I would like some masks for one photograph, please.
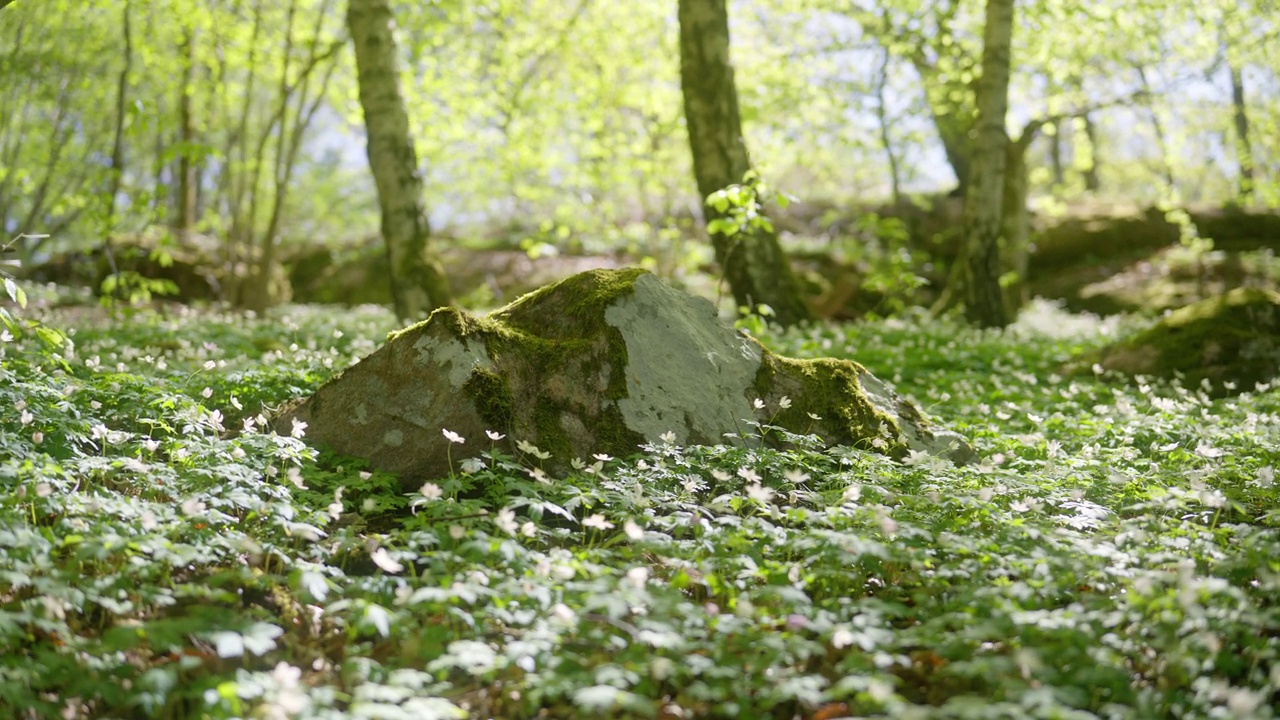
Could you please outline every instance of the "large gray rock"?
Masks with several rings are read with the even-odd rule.
[[[915,449],[965,462],[974,454],[963,438],[932,426],[920,411],[855,362],[831,359],[801,360],[780,357],[719,321],[713,304],[670,287],[642,269],[587,271],[532,293],[483,318],[450,307],[436,311],[426,320],[391,336],[386,345],[322,387],[314,396],[283,412],[276,425],[287,429],[295,418],[308,424],[307,439],[342,453],[368,459],[375,467],[400,474],[406,488],[449,473],[451,464],[490,448],[486,430],[507,435],[499,444],[513,450],[515,441],[530,442],[562,462],[599,453],[625,456],[671,432],[679,445],[733,442],[725,433],[757,437],[752,421],[768,422],[797,433],[815,433],[828,443],[879,449],[900,457]],[[462,436],[467,442],[451,445],[443,430]],[[752,406],[757,397],[765,403],[762,411]]]

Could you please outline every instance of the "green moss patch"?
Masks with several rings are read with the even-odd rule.
[[[907,447],[899,439],[904,432],[898,420],[874,405],[863,389],[862,378],[869,374],[862,366],[852,361],[827,358],[811,359],[791,359],[767,353],[760,366],[756,386],[768,407],[777,407],[783,396],[791,399],[790,407],[780,409],[772,421],[776,425],[797,431],[817,434],[830,444],[842,444],[869,450],[877,449],[898,457],[905,454]],[[884,440],[883,444],[872,442],[877,438]]]
[[[1251,390],[1255,384],[1268,382],[1280,375],[1280,293],[1259,288],[1241,288],[1172,312],[1156,325],[1134,337],[1086,357],[1081,365],[1086,368],[1096,362],[1106,369],[1133,375],[1147,375],[1166,378],[1182,375],[1189,386],[1208,381],[1216,395]]]
[[[515,410],[515,400],[506,379],[489,369],[475,369],[464,385],[464,389],[484,421],[496,431],[506,432],[510,430]]]

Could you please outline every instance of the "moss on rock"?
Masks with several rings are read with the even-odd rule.
[[[1083,358],[1075,369],[1089,368],[1096,363],[1107,369],[1131,375],[1145,375],[1168,378],[1181,375],[1191,387],[1207,380],[1216,395],[1249,390],[1257,383],[1269,382],[1280,375],[1280,293],[1262,288],[1238,288],[1222,295],[1204,300],[1172,312],[1148,330]]]
[[[907,450],[898,420],[872,402],[863,389],[863,379],[870,374],[862,365],[851,361],[826,358],[812,359],[792,359],[766,352],[757,377],[756,387],[767,408],[779,407],[782,397],[791,399],[790,408],[781,408],[771,422],[781,427],[803,428],[832,444],[843,444],[867,450],[878,449],[896,457],[904,455]],[[878,437],[883,443],[874,443]]]
[[[509,385],[504,377],[486,368],[477,368],[472,371],[463,388],[467,395],[471,400],[480,416],[493,430],[504,431],[511,427],[515,409],[515,401]]]

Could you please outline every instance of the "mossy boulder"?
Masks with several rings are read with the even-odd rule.
[[[407,488],[449,473],[451,464],[490,448],[486,430],[507,436],[497,444],[513,452],[516,440],[532,443],[560,463],[597,454],[626,455],[670,432],[679,445],[761,441],[753,422],[766,422],[796,433],[815,433],[828,443],[878,449],[899,457],[913,450],[941,454],[962,463],[974,454],[962,437],[933,426],[920,411],[857,363],[832,359],[799,360],[778,356],[720,321],[711,302],[674,289],[642,269],[589,270],[529,294],[484,317],[451,308],[437,310],[427,320],[392,335],[387,344],[276,418],[277,428],[289,429],[294,419],[308,423],[307,439],[400,475]],[[444,430],[465,437],[465,444],[451,444]]]
[[[1208,381],[1211,392],[1218,395],[1249,391],[1258,383],[1267,383],[1280,376],[1280,293],[1264,288],[1238,288],[1222,295],[1201,301],[1172,312],[1146,331],[1086,357],[1078,366],[1085,369],[1096,363],[1103,368],[1127,374],[1169,378],[1180,375],[1190,387]]]

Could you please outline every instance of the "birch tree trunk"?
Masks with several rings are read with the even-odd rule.
[[[446,278],[438,261],[428,254],[429,227],[423,201],[423,182],[409,128],[408,116],[399,85],[398,51],[393,33],[394,20],[388,0],[348,0],[347,24],[354,44],[358,74],[359,97],[366,124],[368,158],[375,180],[381,213],[381,233],[387,248],[392,296],[397,316],[403,321],[419,320],[437,307],[449,304],[451,300]]]
[[[679,0],[681,77],[684,106],[696,181],[702,199],[731,185],[742,183],[751,165],[743,136],[732,65],[726,0]],[[738,305],[753,308],[762,303],[772,308],[776,321],[786,327],[812,318],[775,232],[759,226],[731,235],[713,231],[711,238],[720,267]],[[703,211],[709,223],[719,217],[721,213],[704,203]]]
[[[1002,228],[1004,181],[1009,142],[1005,128],[1010,72],[1014,0],[987,0],[986,8],[982,70],[977,96],[978,116],[973,158],[964,209],[964,260],[968,276],[965,284],[966,318],[981,327],[1004,327],[1009,321],[1000,284],[1001,268],[999,246]]]

